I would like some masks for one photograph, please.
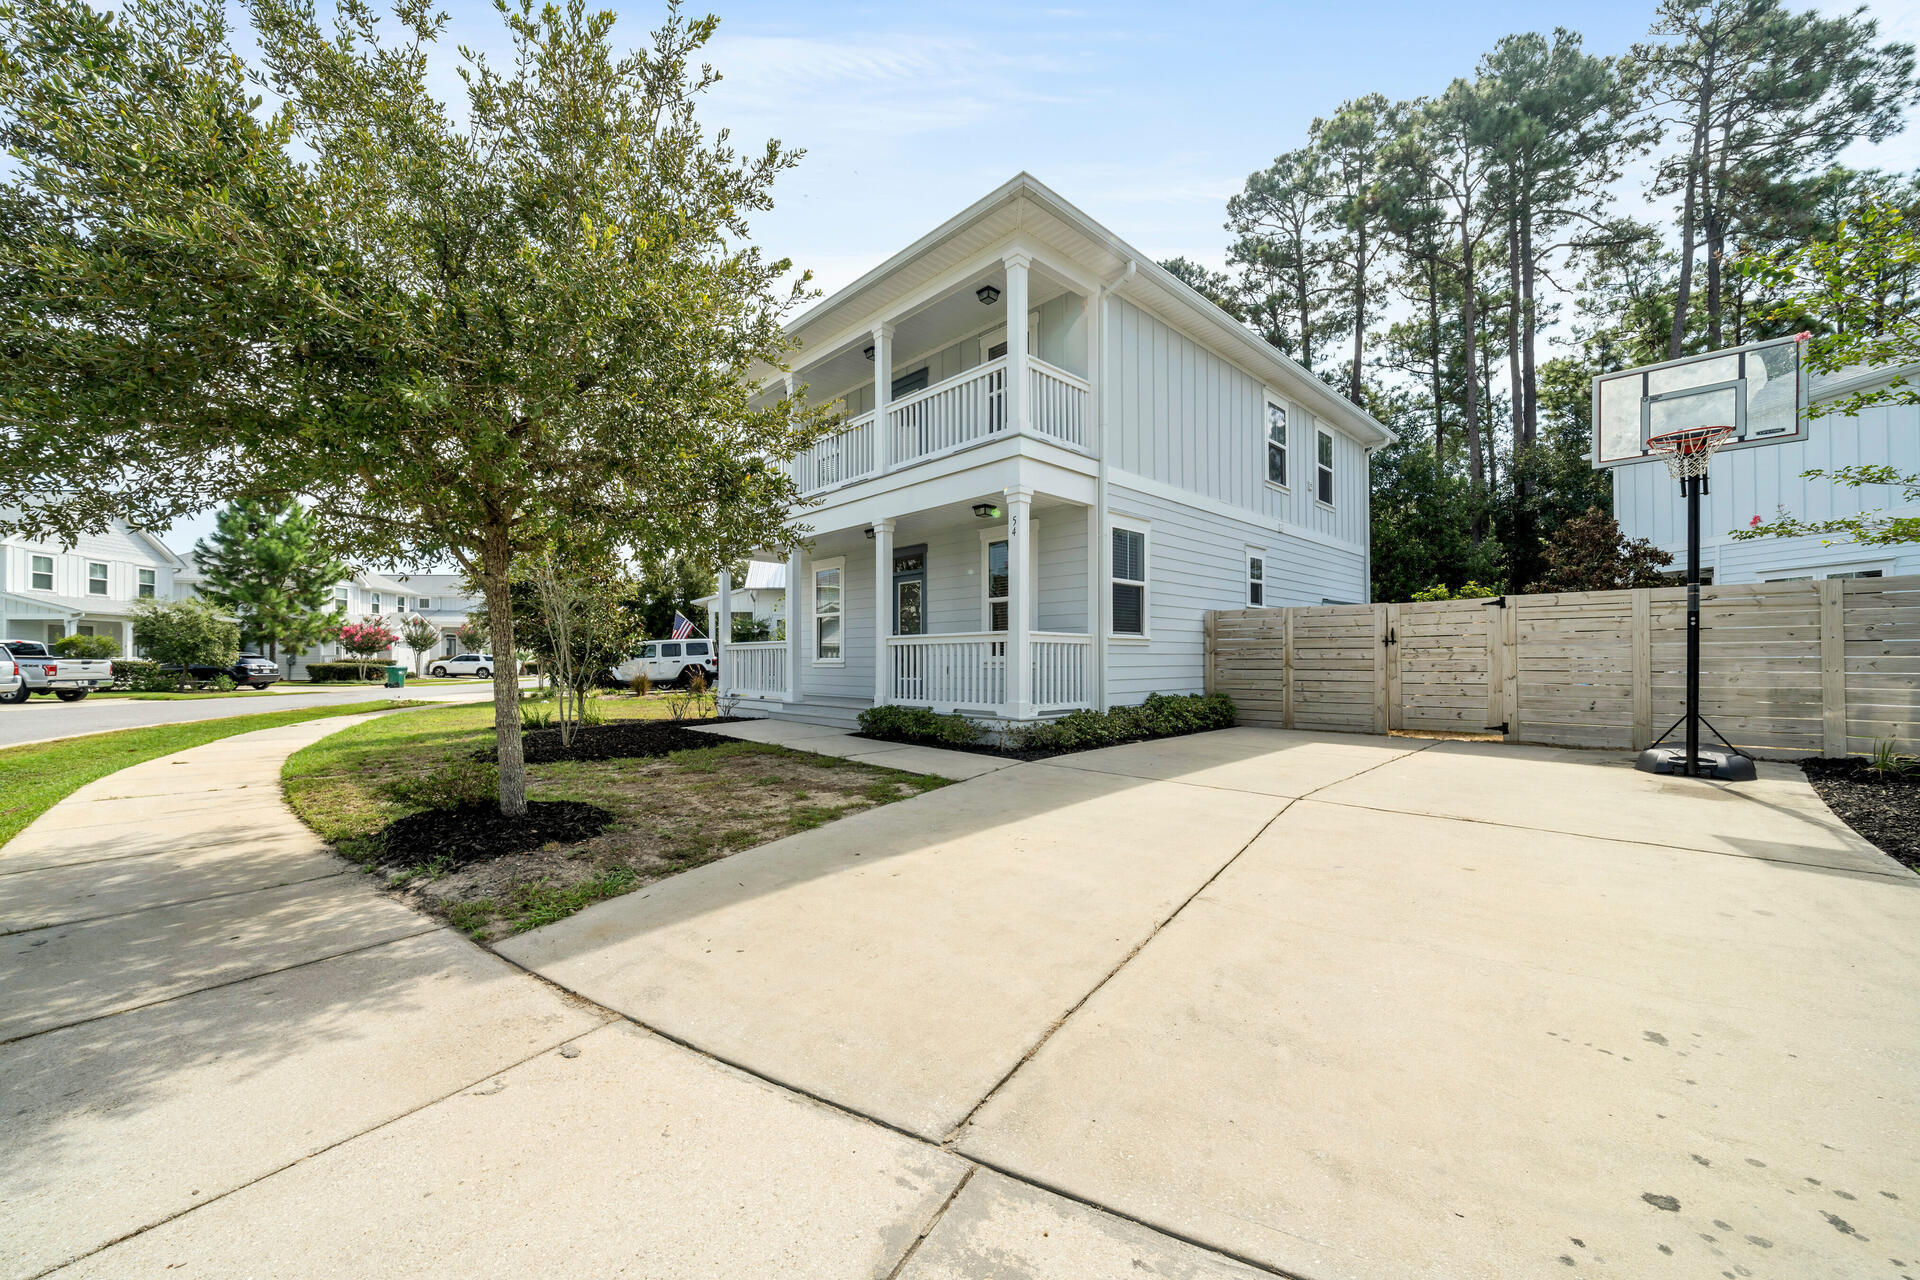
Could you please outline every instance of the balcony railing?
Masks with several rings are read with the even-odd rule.
[[[877,470],[876,444],[873,413],[868,413],[851,420],[843,430],[818,441],[794,459],[794,476],[802,493],[810,493],[875,474]]]
[[[1007,403],[1008,363],[1003,356],[891,403],[885,416],[890,465],[895,468],[975,444],[1005,433],[1009,422]],[[1090,383],[1047,362],[1029,358],[1028,414],[1031,434],[1083,451],[1089,448]],[[793,460],[794,475],[802,494],[809,494],[879,474],[879,439],[873,413],[854,418],[843,430],[819,442]]]
[[[1029,419],[1036,433],[1081,449],[1087,448],[1087,419],[1091,385],[1085,380],[1043,361],[1031,358]]]
[[[888,412],[893,461],[903,463],[954,449],[1001,431],[1006,427],[1006,361],[1004,356],[894,402]]]
[[[783,641],[731,643],[724,645],[720,686],[724,693],[752,696],[784,696],[787,692],[787,644]]]
[[[888,642],[890,669],[887,687],[891,701],[902,704],[1004,712],[1008,701],[1008,638],[1005,632],[890,637]],[[1090,638],[1082,634],[1034,632],[1031,636],[1032,698],[1036,712],[1091,706],[1089,691]]]

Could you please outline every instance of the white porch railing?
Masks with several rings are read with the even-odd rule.
[[[873,474],[877,469],[874,415],[870,412],[853,419],[842,431],[818,441],[793,459],[794,476],[801,493],[811,493]]]
[[[889,700],[895,703],[1003,712],[1009,697],[1007,674],[1008,635],[1004,632],[899,636],[889,638]],[[1032,698],[1037,712],[1091,706],[1088,664],[1091,642],[1086,634],[1032,633]]]
[[[898,464],[958,447],[1006,429],[1006,359],[1001,357],[896,401],[889,408],[888,419],[892,437],[891,460]]]
[[[1087,448],[1087,419],[1090,400],[1090,383],[1049,363],[1030,358],[1030,394],[1029,416],[1034,432],[1080,449]]]
[[[1032,664],[1032,701],[1037,712],[1091,706],[1089,674],[1090,637],[1083,634],[1034,632],[1031,636]]]
[[[1005,632],[943,635],[896,636],[889,639],[891,674],[888,686],[892,702],[945,707],[998,708],[1006,701],[1006,636]]]
[[[781,696],[787,693],[787,644],[782,640],[769,642],[727,643],[723,650],[720,683],[723,692],[731,694]]]

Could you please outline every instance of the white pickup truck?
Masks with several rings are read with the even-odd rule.
[[[31,694],[53,694],[63,701],[79,701],[95,690],[109,687],[113,681],[112,662],[106,659],[76,659],[53,654],[43,643],[7,639],[1,643],[18,666],[22,681],[19,688],[10,694],[2,695],[6,701],[24,703]]]

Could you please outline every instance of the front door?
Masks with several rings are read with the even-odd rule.
[[[925,635],[926,549],[924,545],[896,549],[894,557],[893,588],[894,603],[893,634],[905,636]]]

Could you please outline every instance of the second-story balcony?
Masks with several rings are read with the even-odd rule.
[[[846,412],[845,426],[793,460],[793,473],[803,495],[813,496],[990,442],[1020,436],[1081,453],[1093,452],[1091,387],[1073,367],[1086,367],[1085,295],[1022,255],[1010,253],[1005,260],[923,300],[917,308],[860,329],[795,372],[811,397],[823,394]]]
[[[912,394],[887,407],[885,428],[876,428],[873,411],[851,419],[844,429],[822,440],[794,460],[795,474],[803,493],[810,494],[880,474],[878,429],[888,432],[890,469],[917,463],[996,437],[1008,428],[1006,357],[1001,357]],[[1090,387],[1085,379],[1037,358],[1029,358],[1029,434],[1081,452],[1088,451]]]

